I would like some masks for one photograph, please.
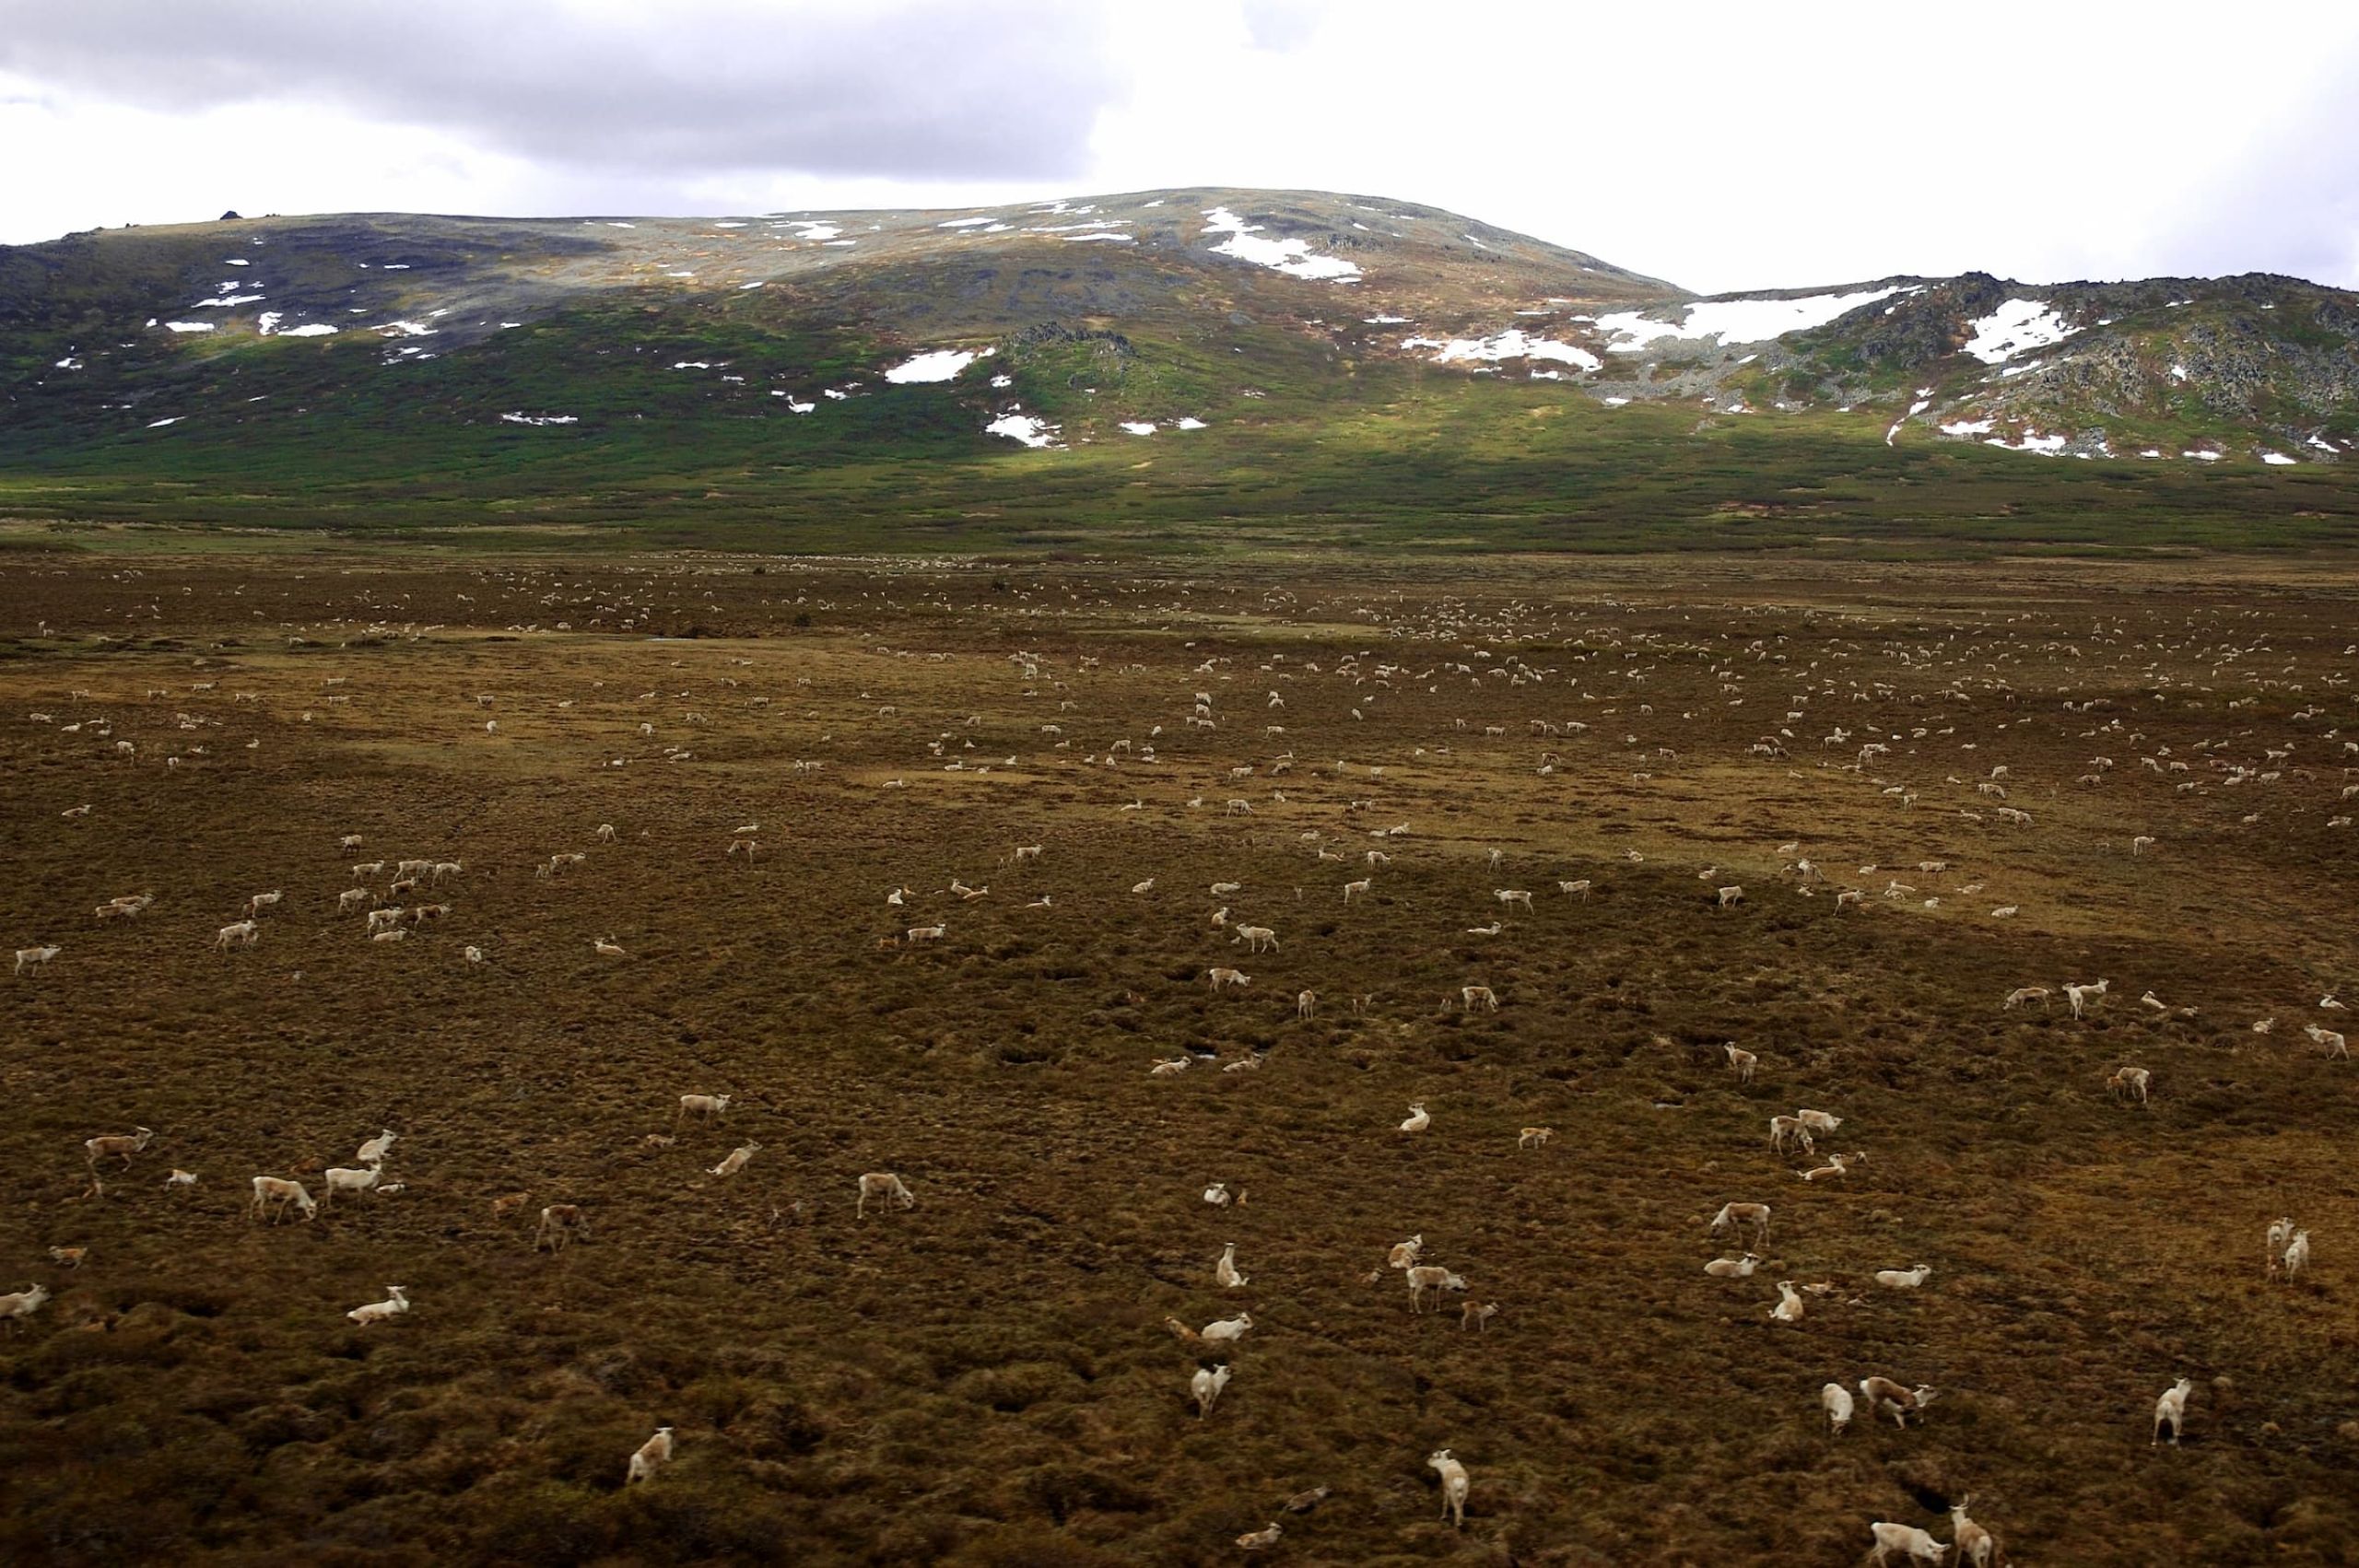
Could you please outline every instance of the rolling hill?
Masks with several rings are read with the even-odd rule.
[[[2359,296],[2282,276],[2032,285],[1975,274],[1702,298],[1589,255],[1432,208],[1363,196],[1196,188],[963,211],[539,219],[355,214],[100,231],[0,252],[0,509],[18,518],[364,529],[629,528],[632,539],[792,548],[1185,545],[1291,541],[1555,548],[1888,543],[2270,544],[2344,541],[2359,533]]]

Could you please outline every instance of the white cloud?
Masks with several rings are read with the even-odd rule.
[[[662,7],[594,0],[353,0],[328,6],[311,0],[0,0],[0,66],[78,96],[191,113],[242,103],[298,102],[332,115],[463,131],[481,144],[539,162],[631,172],[758,169],[792,165],[835,174],[986,178],[1000,172],[1055,179],[1076,171],[1075,146],[1121,79],[1096,8],[1086,0],[668,0]]]
[[[1312,188],[1358,192],[1436,205],[1710,293],[1982,269],[2034,284],[2078,277],[2276,269],[2359,286],[2359,10],[2343,0],[2260,0],[2199,29],[2126,0],[1990,0],[1964,25],[1954,12],[1835,0],[1800,8],[1712,0],[1659,18],[1594,5],[1475,0],[1200,0],[1172,7],[1101,0],[679,0],[658,10],[616,0],[354,0],[333,7],[294,0],[0,0],[0,147],[42,149],[11,162],[0,240],[23,242],[85,227],[267,211],[441,210],[528,215],[976,205],[1156,186]],[[2165,162],[2108,155],[2159,136],[2169,142]]]

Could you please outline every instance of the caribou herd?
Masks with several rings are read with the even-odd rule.
[[[1132,977],[1122,1003],[1134,1012],[1156,997],[1193,986],[1190,1004],[1239,1020],[1238,1034],[1265,1036],[1282,1024],[1309,1041],[1382,1024],[1404,1036],[1497,1026],[1554,1000],[1507,956],[1508,943],[1597,942],[1625,903],[1660,885],[1661,861],[1676,850],[1580,850],[1484,841],[1504,826],[1470,782],[1468,821],[1393,820],[1394,778],[1470,767],[1526,772],[1562,793],[1587,760],[1590,775],[1643,795],[1696,766],[1696,747],[1659,743],[1672,732],[1643,682],[1669,660],[1687,658],[1710,664],[1710,684],[1726,705],[1767,698],[1755,740],[1719,765],[1807,781],[1805,757],[1828,790],[1883,813],[1880,860],[1862,860],[1855,875],[1835,844],[1720,837],[1709,865],[1680,867],[1683,919],[1704,940],[1745,921],[1793,923],[1823,913],[1837,930],[1887,910],[1931,931],[1959,930],[1984,942],[1993,930],[2021,930],[2052,914],[2033,878],[2010,878],[2002,835],[2060,837],[2091,798],[2131,798],[2073,852],[2105,860],[2109,877],[2168,876],[2175,845],[2194,835],[2197,812],[2232,791],[2269,811],[2308,811],[2339,834],[2351,824],[2339,803],[2359,792],[2359,747],[2333,726],[2350,707],[2345,677],[2326,679],[2292,720],[2309,726],[2297,754],[2292,746],[2254,752],[2234,719],[2234,697],[2214,734],[2164,742],[2152,711],[2116,696],[2033,693],[2003,673],[2008,638],[1998,626],[1927,668],[1926,655],[1892,652],[1915,683],[1907,696],[1863,663],[1852,670],[1785,668],[1787,655],[1766,639],[1698,633],[1690,646],[1657,635],[1615,638],[1593,624],[1579,637],[1477,631],[1471,614],[1455,624],[1456,642],[1351,652],[1212,654],[1186,668],[1184,696],[1178,689],[1150,712],[1082,712],[1095,656],[1081,654],[1060,672],[1049,654],[1006,655],[1007,673],[1024,692],[1020,703],[1055,696],[1057,718],[1031,732],[1033,759],[981,755],[979,715],[927,737],[875,790],[908,790],[919,765],[1008,778],[1069,768],[1111,772],[1136,783],[1137,793],[1108,813],[1160,813],[1185,825],[1191,844],[1237,850],[1238,866],[1208,883],[1206,909],[1168,891],[1179,879],[1172,868],[1140,866],[1095,886],[1062,872],[1073,825],[1048,813],[992,861],[942,879],[903,868],[885,895],[883,929],[854,933],[863,959],[878,964],[949,964],[982,951],[968,942],[968,922],[1007,908],[1044,916],[1075,907],[1117,919],[1123,905],[1166,910],[1195,946],[1189,966],[1159,982]],[[1708,1168],[1734,1192],[1701,1225],[1708,1242],[1742,1244],[1745,1251],[1679,1264],[1683,1289],[1741,1302],[1746,1331],[1811,1340],[1832,1361],[1841,1355],[1840,1328],[1955,1288],[1967,1266],[1947,1258],[1900,1264],[1861,1218],[1862,1211],[1816,1196],[1876,1184],[1877,1200],[1893,1213],[1931,1201],[1911,1190],[1910,1127],[1889,1111],[1865,1116],[1799,1106],[1713,1149]],[[595,885],[603,860],[638,853],[611,822],[581,823],[555,848],[544,841],[527,857],[478,848],[349,862],[349,885],[292,859],[271,876],[275,886],[189,913],[211,933],[212,954],[198,954],[221,966],[264,964],[298,920],[335,931],[358,953],[465,930],[478,940],[439,950],[479,970],[542,939],[512,919],[496,930],[480,921],[477,896],[486,888],[537,887],[547,900]],[[1996,976],[1975,1027],[2012,1027],[2068,1049],[2167,1049],[2220,1003],[2203,995],[2203,977],[2152,964],[2117,992],[2106,973],[2057,973],[2063,965]],[[1198,1357],[1175,1381],[1198,1422],[1228,1422],[1221,1401],[1234,1383],[1248,1408],[1256,1396],[1256,1361],[1320,1309],[1297,1258],[1273,1258],[1259,1265],[1277,1283],[1199,1328],[1173,1316],[1163,1323],[1188,1353]],[[743,1085],[678,1094],[666,1130],[643,1135],[644,1155],[677,1161],[676,1194],[687,1199],[775,1180],[780,1155],[753,1137],[731,1146],[720,1135],[734,1104],[767,1133],[771,1098]],[[1289,727],[1309,731],[1323,705],[1364,726],[1367,713],[1415,705],[1424,715],[1421,743],[1379,759],[1345,757],[1321,763],[1290,744],[1275,755],[1244,755],[1215,738],[1226,721],[1224,683],[1268,680],[1266,709],[1287,708]],[[358,1146],[352,1164],[288,1166],[251,1177],[252,1221],[271,1226],[340,1223],[345,1211],[385,1203],[407,1185],[386,1179],[393,1148],[405,1135],[385,1127]],[[1796,1097],[1845,1105],[1777,1042],[1753,1036],[1684,1043],[1657,1035],[1668,1074],[1691,1074],[1700,1052],[1719,1082],[1682,1091],[1687,1099],[1658,1109],[1750,1105],[1756,1088],[1793,1106]],[[83,948],[138,941],[180,918],[187,897],[158,881],[96,905],[79,937],[65,929],[69,910],[26,936],[64,934],[15,949],[13,977],[30,990],[71,984]],[[1505,1150],[1511,1125],[1449,1082],[1403,1087],[1407,1116],[1358,1130],[1422,1169],[1473,1162],[1486,1138]],[[2032,762],[1992,760],[2001,742],[1945,743],[1956,731],[1955,715],[1981,703],[2054,724],[2060,709],[2097,755],[2071,778],[2040,777]],[[1352,989],[1358,977],[1321,970],[1337,925],[1398,931],[1403,943],[1459,955],[1457,970],[1421,993]],[[1869,1372],[1825,1381],[1814,1393],[1827,1439],[1842,1439],[1863,1412],[1866,1426],[1890,1418],[1893,1449],[1905,1454],[1942,1390]],[[1389,1246],[1362,1283],[1379,1282],[1389,1271],[1402,1275],[1412,1333],[1481,1273],[1473,1241],[1457,1241],[1468,1256],[1432,1262],[1423,1232]],[[1938,1542],[1924,1527],[1880,1520],[1870,1525],[1871,1559],[1939,1562],[1947,1551],[1985,1568],[1998,1561],[1993,1535],[1966,1514],[1972,1497],[1946,1501],[1952,1540]],[[2096,1096],[2090,1077],[2079,1081],[2128,1137],[2165,1125],[2184,1077],[2110,1058]],[[1137,1056],[1130,1071],[1161,1082],[1135,1092],[1191,1096],[1207,1079],[1191,1069],[1218,1059],[1227,1074],[1293,1060],[1296,1047],[1262,1043],[1223,1059],[1221,1052],[1174,1040],[1178,1054]],[[88,1174],[82,1198],[104,1200],[145,1155],[180,1153],[190,1129],[136,1128],[87,1138],[81,1162]],[[795,833],[749,814],[705,855],[716,874],[774,878],[791,861]],[[557,1258],[590,1237],[595,1180],[589,1172],[552,1179],[568,1193],[540,1207],[531,1251]],[[342,1315],[357,1328],[429,1335],[449,1293],[383,1286],[384,1295]],[[1454,1529],[1512,1506],[1477,1491],[1469,1467],[1449,1446],[1427,1457],[1441,1516]],[[2300,1025],[2318,1061],[2345,1060],[2345,1036],[2327,1024],[2346,1010],[2332,989],[2348,976],[2325,975],[2315,1004],[2283,997],[2249,1035],[2270,1037],[2279,1014],[2318,1013]],[[2264,1275],[2289,1292],[2317,1279],[2309,1231],[2286,1217],[2268,1225]],[[619,974],[672,952],[660,933],[620,925],[570,939]],[[841,1173],[853,1222],[866,1223],[866,1210],[913,1211],[918,1198],[892,1170]],[[1515,1156],[1582,1180],[1579,1139],[1548,1126],[1512,1126]],[[141,708],[59,723],[48,711],[34,721],[111,744],[108,766],[138,766],[147,753],[115,735]],[[2154,1403],[2151,1445],[2177,1446],[2188,1430],[2193,1381],[2176,1380]],[[628,1457],[622,1484],[652,1483],[675,1461],[675,1427],[664,1424]],[[2246,643],[2220,626],[2203,649],[2214,671],[2241,664],[2258,683],[2262,638]],[[37,1324],[53,1294],[48,1285],[0,1295],[0,1319],[12,1332]],[[1248,1201],[1231,1179],[1173,1172],[1212,1209],[1235,1212]],[[1207,1272],[1221,1295],[1251,1291],[1236,1242],[1225,1243]],[[198,1203],[199,1176],[173,1165],[139,1184],[165,1194],[150,1200]],[[1783,1244],[1831,1277],[1774,1279],[1797,1265],[1771,1251],[1773,1203],[1778,1192]],[[1756,1411],[1761,1422],[1804,1420],[1812,1394],[1806,1382]],[[2210,688],[2166,673],[2156,658],[2140,674],[2186,706]],[[904,734],[907,696],[864,708],[860,723]],[[1486,1335],[1501,1303],[1469,1299],[1461,1305],[1460,1332]],[[1281,821],[1296,833],[1293,875],[1273,879],[1269,856]],[[506,730],[486,723],[470,743],[530,744],[523,706]],[[182,727],[220,726],[211,683],[196,683],[183,700],[207,716]],[[1510,1441],[1504,1433],[1464,1439],[1485,1463],[1503,1462]],[[1225,958],[1280,974],[1281,1021],[1271,1018],[1272,989]],[[1236,1543],[1248,1553],[1275,1549],[1283,1530],[1274,1521]],[[1364,793],[1309,814],[1322,782]],[[522,1191],[491,1199],[494,1221],[507,1220],[530,1201]],[[1868,1147],[1818,1153],[1837,1129],[1851,1127],[1847,1142],[1892,1152],[1871,1162]],[[63,813],[85,835],[105,821],[88,804]],[[211,762],[212,753],[191,742],[166,763]],[[368,835],[344,832],[334,840],[338,857],[362,849]],[[1286,726],[1262,725],[1261,752],[1289,740]],[[684,745],[647,754],[672,764],[694,760]],[[1520,707],[1523,722],[1484,720],[1503,707]],[[1349,998],[1349,1010],[1319,1007],[1321,991]],[[319,700],[340,707],[363,695],[358,686]],[[713,721],[701,710],[677,721],[704,731]],[[569,700],[534,716],[561,724]],[[87,1247],[52,1248],[78,1268]],[[1207,1277],[1201,1251],[1188,1266],[1199,1284]],[[638,720],[637,737],[651,738],[659,719]],[[1512,1307],[1500,1332],[1510,1342],[1519,1319]],[[798,760],[794,771],[807,780],[821,766]],[[2258,826],[2265,813],[2239,814],[2242,826]]]

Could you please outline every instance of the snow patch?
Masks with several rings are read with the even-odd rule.
[[[1602,400],[1606,406],[1613,407],[1624,406],[1630,403],[1631,399],[1625,396],[1609,396]]]
[[[1670,338],[1694,342],[1715,337],[1724,344],[1754,343],[1822,326],[1856,309],[1898,294],[1917,292],[1919,286],[1895,287],[1883,289],[1786,299],[1746,298],[1697,302],[1688,307],[1685,322],[1677,323],[1651,320],[1636,310],[1607,313],[1597,318],[1598,328],[1614,340],[1608,345],[1609,353],[1641,353],[1650,344]]]
[[[1939,428],[1942,433],[1954,437],[1963,437],[1987,435],[1994,428],[1994,421],[1989,418],[1978,420],[1959,420],[1940,425]]]
[[[920,354],[886,370],[884,375],[887,381],[898,384],[941,382],[952,380],[981,356],[972,351],[943,350]]]
[[[1120,428],[1134,436],[1151,436],[1156,433],[1157,427],[1154,422],[1133,421],[1121,422]]]
[[[735,220],[716,220],[710,226],[714,228],[724,229],[736,229],[747,227],[746,222]]]
[[[2217,451],[2202,450],[2188,450],[2182,451],[2181,457],[2208,462],[2219,461],[2223,454]]]
[[[995,389],[1003,389],[1013,385],[1013,377],[1003,374],[992,376],[990,385]]]
[[[151,429],[164,427],[180,422],[184,416],[171,416],[150,422],[147,427]]]
[[[387,336],[411,336],[432,335],[436,330],[420,322],[406,321],[396,321],[373,329]]]
[[[2035,431],[2026,430],[2018,442],[2011,443],[2002,439],[1993,437],[1985,440],[1984,444],[2009,451],[2036,453],[2042,455],[2057,455],[2061,453],[2066,444],[2066,437],[2060,436],[2040,437]]]
[[[1255,238],[1262,227],[1250,225],[1225,206],[1204,212],[1207,226],[1204,234],[1227,234],[1230,238],[1210,248],[1215,252],[1309,280],[1356,281],[1363,275],[1356,265],[1339,257],[1310,254],[1309,242],[1299,239],[1278,240]]]
[[[1059,429],[1058,426],[1013,410],[996,418],[985,427],[985,433],[1015,439],[1030,448],[1049,448],[1056,445]]]
[[[1586,349],[1540,337],[1528,336],[1521,329],[1511,329],[1485,339],[1451,339],[1434,358],[1438,364],[1460,361],[1496,361],[1511,358],[1562,362],[1586,371],[1599,369],[1603,362]],[[1431,340],[1407,340],[1420,343]]]
[[[208,333],[217,330],[216,324],[211,322],[167,322],[162,324],[170,331],[180,333]]]
[[[499,417],[503,422],[529,426],[564,426],[579,423],[578,416],[554,415],[532,415],[518,412],[503,413]]]
[[[1973,334],[1962,351],[1988,364],[1996,364],[2026,351],[2057,344],[2082,330],[2071,325],[2045,301],[2013,298],[2002,302],[1996,310],[1972,323]]]
[[[995,219],[989,216],[978,216],[945,221],[938,224],[937,228],[948,229],[958,229],[991,225]]]
[[[276,334],[283,337],[300,338],[319,337],[335,334],[339,329],[324,323],[308,323],[303,325],[285,330]]]
[[[2261,460],[2265,464],[2282,466],[2296,465],[2297,460],[2288,455],[2273,451],[2265,451],[2260,453]]]
[[[1363,319],[1364,324],[1379,325],[1404,324],[1413,321],[1410,317],[1389,314],[1379,314]]]
[[[225,308],[261,301],[266,297],[262,294],[234,295],[205,299],[194,303],[191,309],[214,308]]]
[[[1195,430],[1207,427],[1206,422],[1192,416],[1187,416],[1176,421],[1174,427],[1180,430]]]
[[[77,357],[69,357],[54,362],[53,369],[67,370],[78,370],[84,368],[84,362]]]

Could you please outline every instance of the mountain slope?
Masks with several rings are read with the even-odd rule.
[[[822,521],[934,524],[987,543],[1012,516],[1073,541],[1129,518],[1146,527],[1230,519],[1460,536],[1516,544],[1634,544],[1669,528],[1782,542],[1828,532],[2027,539],[2026,501],[2079,529],[2097,515],[2176,539],[2340,537],[2353,521],[2344,456],[2359,449],[2359,298],[2297,280],[2265,277],[2032,287],[1977,275],[1702,298],[1592,257],[1434,209],[1358,196],[1195,188],[961,212],[531,220],[357,214],[97,232],[0,252],[0,500],[25,515],[349,525],[509,521],[616,521],[828,543]],[[2032,456],[2071,454],[2138,477],[2067,477]]]

